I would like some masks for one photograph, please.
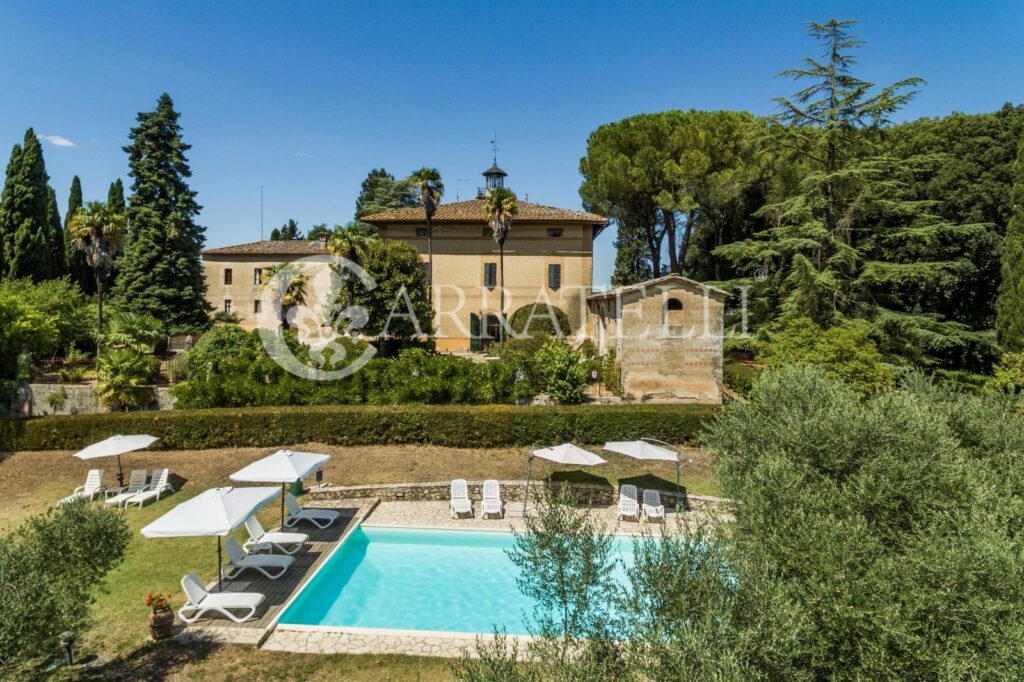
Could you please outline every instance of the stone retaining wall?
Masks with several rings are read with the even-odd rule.
[[[39,416],[53,414],[73,415],[78,414],[90,414],[110,412],[109,408],[99,405],[94,384],[59,384],[33,383],[21,389],[12,413],[25,416]],[[172,409],[174,401],[167,386],[155,387],[155,398],[145,409],[165,410]],[[54,410],[47,401],[51,395],[59,394],[62,390],[65,396],[64,405],[60,410]]]
[[[312,500],[330,500],[377,497],[383,501],[447,501],[450,497],[450,481],[433,482],[365,485],[359,486],[331,486],[309,489]],[[536,502],[546,485],[555,491],[564,486],[569,486],[583,504],[608,506],[617,504],[618,494],[616,489],[610,486],[553,481],[533,480],[530,489],[531,499]],[[727,500],[717,497],[689,494],[683,489],[682,494],[684,509],[696,510],[723,511]],[[500,481],[502,499],[507,502],[523,501],[526,487],[526,480]],[[467,484],[470,500],[482,500],[483,481],[468,481]],[[676,491],[661,491],[662,502],[668,507],[675,508],[677,503]]]

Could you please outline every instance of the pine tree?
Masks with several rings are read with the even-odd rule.
[[[1002,278],[997,306],[996,328],[1000,344],[1007,350],[1018,351],[1024,350],[1024,139],[1022,139],[1014,169],[1014,182],[1011,195],[1011,215],[1002,249]]]
[[[175,332],[205,328],[208,324],[210,307],[205,298],[205,283],[201,261],[201,253],[205,238],[205,228],[196,224],[195,219],[201,209],[187,183],[191,173],[186,156],[190,146],[183,142],[177,114],[170,96],[165,93],[159,99],[155,111],[138,113],[137,124],[129,134],[130,144],[123,149],[129,154],[129,174],[132,178],[131,195],[127,211],[130,227],[123,256],[117,261],[118,275],[113,294],[120,310],[152,315],[161,321],[167,331]]]
[[[33,129],[29,128],[26,132],[23,144],[14,148],[8,168],[3,192],[0,198],[0,233],[5,236],[5,275],[10,278],[30,277],[35,281],[47,280],[51,275],[49,193],[41,146]]]
[[[83,196],[80,178],[76,174],[72,181],[69,194],[68,206],[64,218],[64,237],[65,259],[68,274],[72,282],[76,283],[83,292],[89,295],[96,294],[95,279],[87,262],[85,254],[76,248],[73,243],[74,239],[69,228],[70,223],[77,211],[83,207]]]
[[[66,273],[65,249],[63,228],[57,202],[56,194],[53,188],[47,186],[47,210],[50,226],[50,234],[49,245],[51,278],[63,277]]]
[[[124,214],[126,207],[123,184],[120,177],[110,184],[108,191],[107,205],[109,209],[115,213]]]

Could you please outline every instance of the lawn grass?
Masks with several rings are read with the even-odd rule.
[[[151,591],[171,592],[175,608],[183,602],[179,581],[190,570],[211,581],[216,575],[216,538],[143,539],[138,530],[176,505],[210,487],[227,485],[230,473],[272,451],[266,447],[222,450],[143,452],[125,456],[125,469],[170,466],[177,492],[141,509],[133,508],[124,512],[133,534],[123,563],[114,569],[96,592],[92,627],[79,636],[81,655],[95,654],[108,661],[98,679],[144,679],[151,676],[135,674],[153,665],[176,670],[173,676],[184,679],[265,679],[448,680],[448,660],[395,656],[308,656],[256,651],[250,647],[222,645],[202,647],[149,643],[144,596]],[[525,476],[526,450],[522,448],[457,450],[430,446],[333,447],[316,444],[296,444],[294,448],[328,452],[334,457],[325,469],[325,480],[342,485],[485,478],[520,479]],[[116,484],[115,460],[78,461],[67,452],[17,452],[0,461],[0,532],[6,532],[32,514],[40,513],[83,481],[90,466],[104,466],[108,485]],[[635,478],[671,489],[676,471],[672,463],[639,461],[603,452],[609,464],[580,470],[567,469],[536,459],[533,474],[541,479],[556,473],[555,478],[615,484],[621,479]],[[692,463],[683,465],[683,483],[692,493],[717,494],[706,454],[688,449]],[[268,530],[279,523],[278,507],[272,506],[261,512],[260,520]]]

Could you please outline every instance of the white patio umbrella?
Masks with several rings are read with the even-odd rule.
[[[626,441],[608,442],[604,445],[604,449],[613,452],[642,460],[651,460],[674,461],[676,465],[676,477],[677,499],[679,495],[680,487],[679,483],[681,463],[679,457],[679,450],[665,442],[646,437],[633,441]]]
[[[280,450],[254,462],[228,476],[232,481],[250,483],[280,483],[282,487],[281,508],[281,524],[283,529],[284,519],[284,493],[286,485],[303,479],[330,460],[330,455],[306,452],[296,452],[288,450]]]
[[[596,454],[570,443],[532,450],[529,457],[527,484],[524,498],[523,513],[525,514],[527,506],[534,457],[540,457],[559,464],[572,465],[591,466],[606,463],[604,459]]]
[[[116,435],[89,446],[73,455],[74,457],[84,460],[113,456],[117,456],[118,466],[118,481],[120,486],[124,486],[124,478],[120,455],[146,448],[159,438],[144,434],[135,435]]]
[[[242,525],[247,519],[272,500],[280,491],[275,487],[212,488],[178,505],[142,529],[141,534],[147,538],[217,536],[218,578],[218,590],[222,587],[221,565],[222,561],[221,537],[226,536]]]

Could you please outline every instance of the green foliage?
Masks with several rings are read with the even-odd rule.
[[[41,146],[33,128],[26,131],[22,145],[15,145],[7,168],[3,191],[0,195],[0,242],[4,252],[0,260],[5,276],[13,278],[31,277],[36,282],[52,277],[52,252],[55,248],[48,182]]]
[[[550,339],[537,352],[536,362],[544,376],[544,390],[558,405],[575,405],[582,402],[587,389],[587,367],[580,363],[580,356],[569,344],[557,339]]]
[[[781,327],[779,331],[770,335],[770,340],[759,357],[771,366],[798,364],[809,364],[818,366],[831,378],[845,382],[863,396],[892,386],[894,378],[891,368],[884,363],[881,355],[869,335],[870,326],[862,322],[851,322],[824,330],[808,318],[798,318]]]
[[[972,396],[941,389],[914,375],[901,390],[882,392],[866,401],[841,383],[828,381],[821,370],[805,366],[768,373],[757,383],[751,405],[731,405],[705,436],[704,444],[715,452],[715,468],[727,496],[735,501],[735,522],[729,526],[726,565],[736,578],[737,600],[731,608],[708,611],[724,625],[741,624],[754,613],[772,614],[773,623],[757,626],[762,637],[781,631],[786,637],[763,647],[746,635],[748,627],[733,627],[718,656],[740,662],[747,677],[814,679],[999,678],[1016,666],[1024,643],[1021,538],[1016,531],[1024,514],[1019,456],[1024,446],[1024,421],[1012,401],[1000,396]],[[738,600],[747,587],[769,583],[772,589],[755,603]],[[682,644],[706,639],[698,626]]]
[[[163,337],[160,322],[150,315],[127,312],[118,312],[107,321],[101,340],[104,346],[111,349],[126,349],[139,354],[151,354]]]
[[[86,254],[74,247],[74,236],[70,228],[71,221],[83,204],[82,186],[79,178],[76,174],[73,178],[69,193],[68,205],[64,218],[64,237],[65,259],[71,281],[89,296],[96,292],[96,285],[92,270],[86,261]],[[123,210],[118,213],[124,214]]]
[[[609,348],[604,356],[601,360],[601,377],[602,383],[607,390],[618,396],[623,396],[624,390],[621,374],[621,366],[617,358],[617,354],[614,348]]]
[[[48,244],[50,277],[59,278],[66,274],[65,250],[64,235],[55,192],[52,187],[47,186],[47,214],[49,222],[49,231]]]
[[[33,517],[0,540],[0,602],[4,618],[0,620],[0,665],[11,666],[54,653],[58,649],[60,633],[66,630],[82,633],[88,621],[89,611],[103,577],[122,561],[130,538],[130,531],[122,515],[109,508],[82,500],[52,509],[44,515]]]
[[[378,285],[370,290],[362,286],[355,287],[354,296],[356,305],[365,308],[368,319],[366,324],[359,329],[359,333],[374,336],[389,336],[407,339],[432,332],[433,312],[425,277],[423,263],[416,248],[406,241],[370,239],[365,242],[362,266]]]
[[[115,409],[126,410],[143,406],[152,401],[154,394],[153,383],[160,365],[153,356],[124,348],[115,348],[102,351],[97,358],[97,394],[102,404]]]
[[[206,287],[201,262],[201,252],[205,239],[205,229],[194,222],[201,209],[186,181],[192,174],[185,154],[191,147],[183,142],[177,113],[169,96],[165,93],[159,99],[155,111],[137,114],[138,125],[129,133],[130,144],[123,149],[128,153],[132,193],[128,211],[129,224],[124,253],[118,261],[118,276],[114,293],[120,310],[151,314],[161,321],[169,333],[176,333],[204,329],[209,325],[209,305],[205,298]]]
[[[270,240],[275,241],[284,241],[305,239],[296,221],[290,218],[286,223],[279,228],[274,228],[270,234]]]
[[[748,396],[759,373],[759,369],[757,367],[745,364],[732,357],[726,356],[723,360],[723,383],[741,395]]]
[[[155,447],[193,450],[228,447],[265,447],[283,443],[316,442],[338,445],[403,444],[430,444],[448,447],[489,447],[526,446],[539,442],[559,442],[598,443],[635,438],[638,433],[654,433],[666,441],[677,443],[691,442],[708,421],[721,412],[718,406],[689,404],[683,405],[533,406],[495,405],[478,406],[414,405],[335,405],[247,408],[192,409],[152,412],[130,412],[8,420],[0,420],[0,451],[45,450],[77,450],[114,433],[148,433],[161,439]]]
[[[999,391],[1005,391],[1017,394],[1024,392],[1024,352],[1015,352],[1011,351],[1003,353],[1000,360],[993,368],[993,374],[986,383],[987,388]]]
[[[381,167],[370,171],[362,183],[355,207],[355,218],[357,222],[364,216],[395,209],[406,208],[415,206],[417,202],[417,188],[406,179],[396,180],[394,176]],[[368,226],[375,232],[374,228]]]
[[[564,337],[570,335],[572,331],[568,317],[562,309],[549,303],[542,303],[538,302],[520,307],[510,317],[509,324],[516,337],[525,336],[532,337],[538,335]]]
[[[124,194],[124,188],[121,179],[119,177],[111,183],[108,189],[107,204],[111,211],[122,214],[126,212],[127,207]]]
[[[1011,215],[1002,248],[1002,277],[997,304],[996,327],[1000,343],[1006,348],[1017,351],[1024,350],[1024,137],[1022,137],[1014,172],[1014,180],[1010,202]]]
[[[95,339],[95,306],[88,301],[79,288],[66,277],[34,283],[28,278],[6,281],[0,284],[0,295],[8,295],[19,300],[48,319],[52,320],[57,332],[56,341],[53,350],[59,353],[66,353],[75,348],[86,348],[91,346]]]
[[[17,371],[19,356],[26,354],[39,356],[49,354],[55,350],[59,337],[56,317],[34,307],[3,287],[0,291],[0,379],[14,380],[20,378]]]

